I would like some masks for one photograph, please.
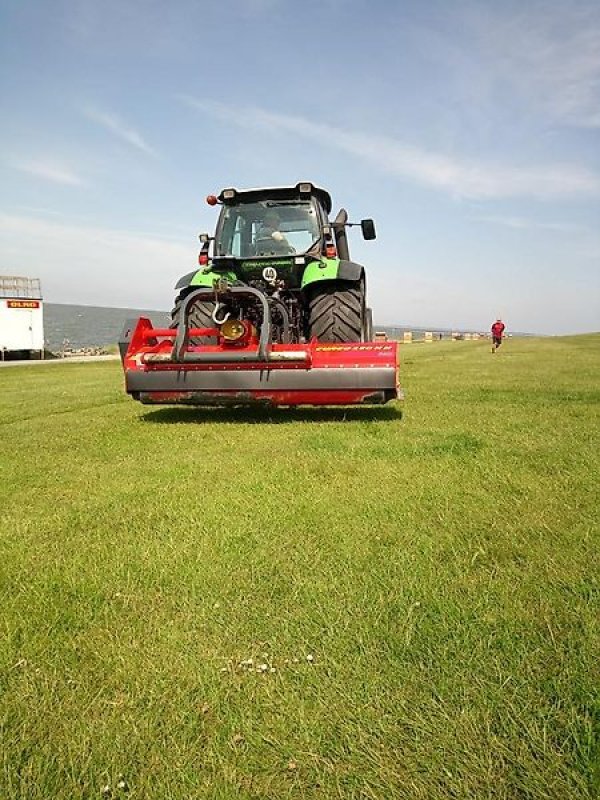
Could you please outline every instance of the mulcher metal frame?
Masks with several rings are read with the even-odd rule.
[[[187,295],[181,305],[177,329],[157,329],[144,317],[126,322],[119,344],[125,374],[126,392],[144,404],[235,405],[261,404],[272,405],[347,405],[360,403],[381,404],[402,396],[397,381],[397,345],[393,343],[361,343],[327,344],[315,340],[304,344],[271,344],[271,315],[268,299],[261,291],[248,286],[228,286],[224,292],[202,287]],[[220,340],[218,345],[189,345],[190,337],[219,335],[218,328],[189,328],[188,323],[189,310],[197,299],[221,299],[227,295],[254,297],[262,306],[262,322],[259,338],[243,346],[229,345]]]

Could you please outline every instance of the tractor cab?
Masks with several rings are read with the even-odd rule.
[[[324,244],[324,232],[329,225],[327,216],[331,203],[328,193],[308,183],[286,188],[246,190],[227,189],[222,191],[217,201],[223,205],[215,233],[213,256],[215,260],[223,259],[240,261],[246,259],[263,259],[310,255],[317,257],[322,253]]]

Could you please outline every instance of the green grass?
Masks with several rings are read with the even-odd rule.
[[[485,342],[447,342],[402,346],[403,417],[396,406],[378,409],[265,411],[147,408],[124,397],[119,362],[16,367],[0,369],[0,578],[1,582],[0,709],[2,767],[0,798],[100,798],[106,785],[115,797],[170,799],[211,798],[597,798],[600,794],[600,567],[598,526],[600,335],[546,340],[512,339],[494,356]]]

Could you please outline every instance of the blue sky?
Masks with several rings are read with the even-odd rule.
[[[384,2],[380,0],[254,0],[155,2],[151,0],[0,0],[0,273],[40,276],[47,301],[169,309],[176,280],[197,264],[198,233],[213,230],[217,212],[203,198],[224,187],[287,184],[308,178],[330,190],[335,210],[344,205],[353,220],[374,217],[379,238],[364,243],[354,229],[351,234],[352,258],[368,266],[368,292],[377,325],[394,323],[484,329],[500,314],[510,329],[552,334],[600,330],[600,5],[596,2]]]

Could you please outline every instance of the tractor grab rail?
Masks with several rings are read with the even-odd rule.
[[[271,361],[269,347],[271,336],[271,321],[270,310],[265,295],[252,287],[246,286],[228,286],[225,292],[216,292],[213,288],[201,287],[185,297],[180,308],[177,331],[171,357],[175,363],[198,363],[215,361],[235,363],[240,362],[261,362],[265,363]],[[248,352],[215,353],[187,351],[190,332],[187,325],[187,320],[190,306],[199,298],[214,298],[216,302],[220,294],[232,294],[254,296],[261,303],[263,311],[263,317],[257,350]]]

